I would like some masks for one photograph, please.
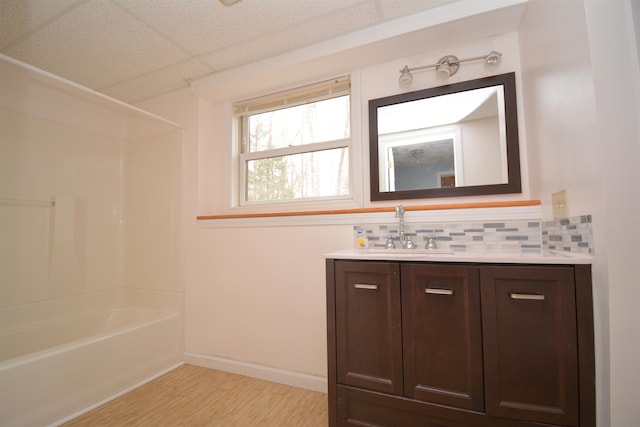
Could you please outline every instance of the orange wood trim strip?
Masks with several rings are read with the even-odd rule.
[[[395,206],[380,207],[345,209],[323,210],[264,213],[254,213],[223,215],[202,215],[195,218],[199,220],[238,219],[249,218],[263,218],[274,217],[297,216],[322,215],[345,214],[356,214],[386,212],[395,212]],[[536,206],[541,204],[540,200],[526,200],[522,201],[488,202],[448,204],[410,206],[405,206],[405,211],[436,210],[465,209],[486,208],[508,207],[531,206]]]

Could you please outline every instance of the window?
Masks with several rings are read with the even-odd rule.
[[[239,160],[239,201],[241,205],[347,198],[351,196],[350,183],[350,160],[351,134],[350,105],[350,77],[342,77],[287,91],[236,103],[233,107],[238,126]]]

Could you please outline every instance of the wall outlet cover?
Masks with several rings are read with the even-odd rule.
[[[552,194],[552,199],[553,215],[554,219],[558,219],[565,218],[569,217],[569,213],[567,195],[567,190],[562,190]]]

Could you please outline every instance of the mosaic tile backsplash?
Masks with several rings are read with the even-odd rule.
[[[591,214],[552,221],[546,221],[542,223],[542,234],[543,248],[551,250],[580,253],[593,254],[594,247],[592,233],[592,221]]]
[[[552,250],[581,253],[593,253],[591,222],[591,215],[587,215],[565,219],[551,221],[527,220],[484,222],[454,222],[421,224],[405,222],[405,235],[410,236],[418,248],[424,248],[427,236],[434,236],[438,249],[447,249],[457,252],[465,252],[539,254],[546,250]],[[400,248],[398,223],[386,223],[384,224],[366,224],[365,228],[370,247],[384,248],[390,235],[396,248]],[[356,231],[358,227],[354,227],[354,237]]]

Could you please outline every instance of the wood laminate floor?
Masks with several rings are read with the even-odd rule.
[[[257,427],[266,426],[325,427],[328,423],[326,394],[191,365],[184,365],[124,395],[66,423],[63,427],[135,426],[164,427],[193,426],[214,426]]]

